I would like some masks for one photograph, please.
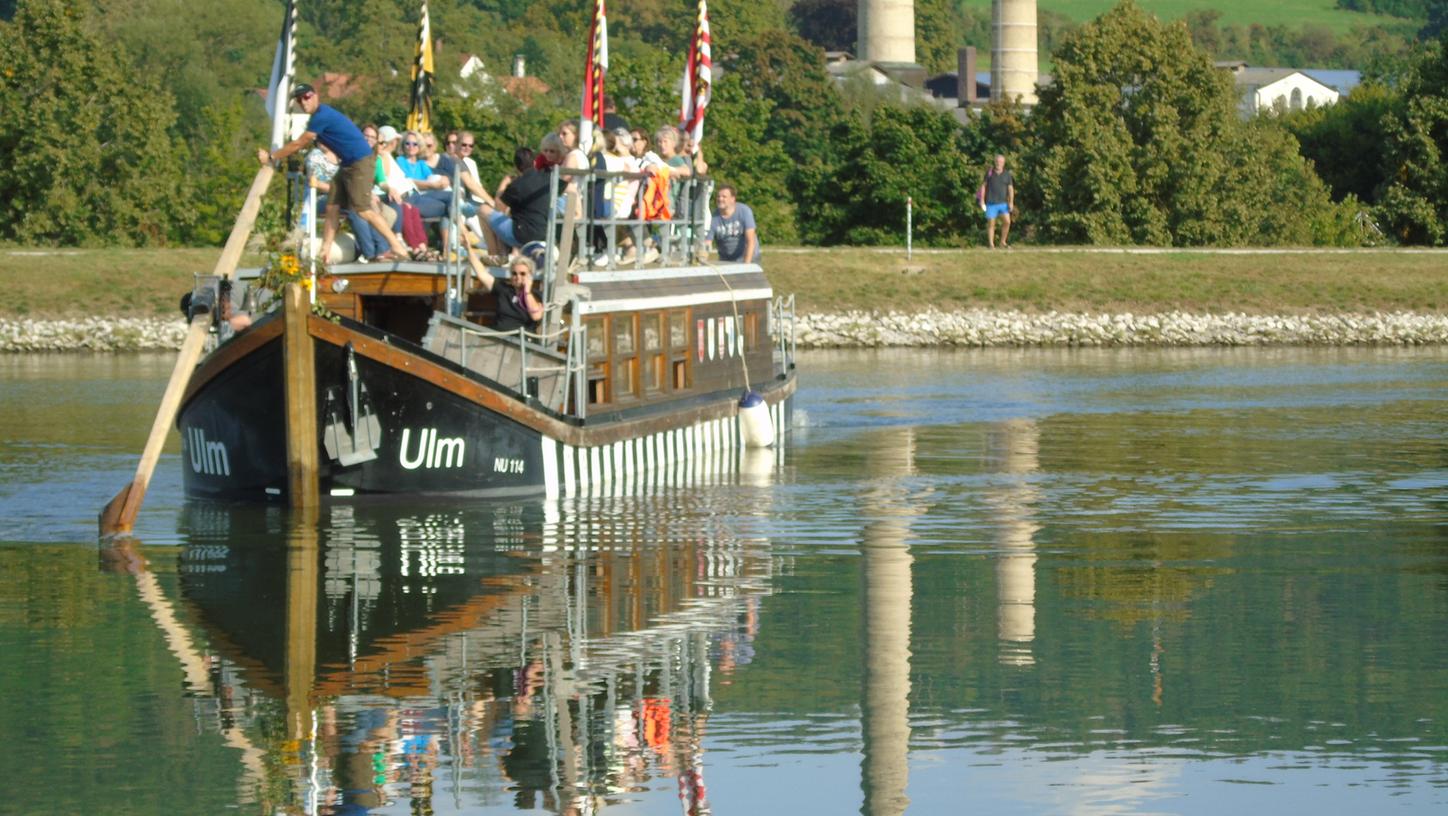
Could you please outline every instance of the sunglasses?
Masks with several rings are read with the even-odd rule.
[[[416,141],[406,141],[402,144],[407,147],[415,147],[420,146],[420,143]]]
[[[458,146],[462,149],[471,149],[474,147],[474,143],[462,143]]]

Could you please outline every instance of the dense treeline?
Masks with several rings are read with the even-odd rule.
[[[916,241],[939,244],[976,244],[981,224],[973,198],[983,166],[996,151],[1010,154],[1018,181],[1021,236],[1046,241],[1195,245],[1350,243],[1376,239],[1375,221],[1390,240],[1439,244],[1448,239],[1445,186],[1445,73],[1441,43],[1364,42],[1360,48],[1396,58],[1374,62],[1373,80],[1338,106],[1242,122],[1229,81],[1210,64],[1236,35],[1209,13],[1165,25],[1127,0],[1100,19],[1078,26],[1044,13],[1042,45],[1053,53],[1056,82],[1033,113],[998,105],[959,122],[956,112],[923,102],[908,106],[861,85],[832,81],[820,46],[849,46],[854,0],[711,0],[716,80],[704,146],[715,176],[737,184],[757,213],[766,243],[888,243],[903,240],[904,200],[913,197]],[[281,16],[281,0],[20,0],[0,30],[0,113],[7,123],[0,149],[0,241],[66,245],[208,245],[220,243],[255,169],[254,150],[267,136],[262,97]],[[473,129],[486,182],[502,176],[515,145],[529,144],[576,112],[590,5],[582,0],[430,0],[436,55],[435,127]],[[334,104],[360,122],[403,123],[419,4],[413,0],[310,0],[300,5],[300,77],[350,90]],[[610,4],[611,90],[631,123],[649,129],[677,119],[678,81],[692,24],[693,0],[631,0]],[[954,69],[954,51],[981,25],[949,0],[916,0],[919,56],[928,67]],[[525,93],[506,93],[501,80],[457,77],[466,55],[477,55],[492,76],[503,77],[517,53],[539,84]],[[263,210],[262,229],[281,232],[281,185]]]

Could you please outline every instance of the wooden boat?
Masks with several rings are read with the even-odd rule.
[[[315,480],[320,497],[451,494],[460,496],[575,495],[614,490],[647,474],[698,458],[733,458],[742,447],[739,401],[747,386],[762,396],[777,434],[788,428],[795,385],[792,299],[777,299],[758,264],[704,263],[701,246],[709,182],[697,178],[685,193],[700,205],[669,222],[549,218],[554,244],[539,249],[545,317],[538,333],[492,331],[497,298],[461,264],[399,262],[333,265],[311,279],[314,302],[332,314],[265,312],[279,294],[259,288],[262,270],[242,270],[228,293],[215,279],[202,281],[192,299],[222,304],[217,314],[253,309],[258,319],[234,335],[219,320],[215,347],[200,360],[185,389],[178,415],[185,491],[188,496],[251,501],[280,500],[289,493],[289,462],[315,448]],[[632,231],[640,247],[651,233],[679,262],[619,264],[613,251],[601,266],[589,257],[570,263],[570,248],[606,231],[610,246],[617,229]],[[552,182],[556,193],[567,183],[555,169]],[[307,438],[289,441],[299,428]]]

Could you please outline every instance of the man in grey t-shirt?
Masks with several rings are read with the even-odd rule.
[[[731,185],[723,185],[717,189],[717,208],[712,219],[708,237],[712,241],[719,260],[729,262],[759,262],[761,257],[760,244],[752,211],[748,206],[737,202],[737,190]]]
[[[984,182],[984,196],[985,214],[988,221],[988,243],[991,248],[995,248],[995,226],[997,218],[1002,219],[1001,238],[1001,247],[1009,248],[1008,239],[1014,207],[1014,188],[1012,172],[1005,169],[1006,161],[1004,155],[995,155],[994,166],[988,173]]]

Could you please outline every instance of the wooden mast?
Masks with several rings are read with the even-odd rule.
[[[283,335],[287,457],[289,502],[293,508],[315,507],[319,501],[318,474],[318,436],[314,347],[307,323],[311,309],[308,295],[299,284],[287,284],[283,293],[285,331]]]

